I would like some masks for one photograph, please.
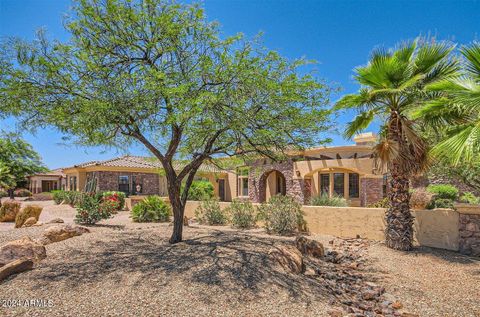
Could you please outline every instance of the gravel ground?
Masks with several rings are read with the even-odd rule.
[[[268,261],[267,251],[275,244],[288,242],[293,239],[268,236],[260,230],[242,232],[221,227],[186,227],[184,234],[186,241],[172,246],[167,242],[173,228],[167,224],[136,224],[131,222],[127,212],[120,212],[115,217],[90,228],[91,233],[46,246],[48,255],[34,270],[14,276],[0,284],[0,300],[13,299],[29,299],[50,300],[53,306],[41,308],[24,307],[8,308],[0,307],[0,316],[298,316],[327,316],[332,306],[332,295],[319,280],[305,275],[290,274]],[[365,254],[365,265],[360,269],[370,280],[383,287],[404,305],[406,310],[424,316],[480,316],[480,262],[476,259],[461,256],[456,253],[425,248],[420,248],[411,253],[395,252],[378,243],[370,243]],[[50,225],[20,229],[7,229],[3,223],[0,227],[0,244],[25,236],[36,238]],[[67,206],[53,206],[51,202],[42,202],[45,206],[41,221],[61,216],[67,222],[73,222],[74,209]],[[329,248],[330,236],[313,236]]]

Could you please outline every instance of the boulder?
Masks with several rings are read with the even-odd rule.
[[[12,241],[0,247],[0,267],[8,263],[21,258],[30,259],[36,262],[46,258],[46,250],[44,246],[34,241],[30,237],[25,237],[19,240]]]
[[[29,218],[24,222],[22,227],[30,227],[36,224],[37,223],[37,219],[35,217],[31,217]]]
[[[5,279],[11,275],[23,272],[28,270],[32,270],[34,262],[30,259],[19,259],[14,261],[13,261],[1,267],[0,268],[0,281],[4,280]]]
[[[62,223],[64,223],[64,220],[61,218],[55,218],[47,222],[47,224]]]
[[[295,243],[298,250],[304,255],[312,256],[315,257],[322,257],[326,254],[325,253],[323,245],[319,242],[311,239],[309,239],[304,236],[300,236],[296,238]]]
[[[303,262],[303,258],[301,253],[296,247],[292,246],[283,245],[281,246],[275,247],[269,250],[269,255],[272,260],[280,264],[284,269],[293,273],[303,273],[305,270],[305,266]]]
[[[82,226],[62,225],[56,225],[58,226],[53,226],[45,230],[41,239],[41,241],[44,245],[50,243],[62,241],[76,236],[79,236],[85,233],[89,233],[91,231],[87,228]]]

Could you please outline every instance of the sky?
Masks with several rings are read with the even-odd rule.
[[[437,39],[454,41],[460,45],[469,43],[480,38],[480,1],[358,1],[270,0],[206,0],[202,2],[208,19],[218,21],[222,26],[223,35],[231,35],[241,32],[250,38],[263,31],[264,45],[290,59],[304,57],[316,60],[315,70],[317,75],[336,87],[340,87],[341,91],[332,96],[332,103],[344,94],[356,92],[359,87],[353,79],[353,68],[367,63],[370,52],[377,47],[393,47],[396,43],[423,35],[435,36]],[[63,41],[68,40],[69,35],[63,28],[63,18],[68,12],[72,2],[68,0],[0,0],[0,36],[16,36],[26,39],[33,39],[36,29],[43,28],[47,30],[49,37]],[[50,168],[64,167],[86,161],[106,159],[127,153],[112,149],[78,147],[64,143],[61,134],[51,128],[41,130],[34,135],[23,133],[24,137],[42,157],[46,165]],[[341,115],[337,120],[336,126],[340,129],[353,118],[354,113],[350,112]],[[344,140],[338,133],[329,133],[333,140],[332,145],[349,144],[352,140]],[[15,130],[15,123],[13,119],[0,121],[0,130]],[[150,155],[141,146],[132,146],[127,154]],[[374,132],[378,125],[374,125],[368,130]]]

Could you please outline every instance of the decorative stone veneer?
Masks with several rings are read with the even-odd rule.
[[[459,232],[460,236],[459,241],[459,251],[464,254],[475,256],[480,256],[480,214],[467,214],[459,213]]]
[[[159,195],[160,189],[159,175],[152,173],[124,172],[98,171],[100,172],[91,172],[87,173],[87,179],[93,177],[97,177],[97,191],[117,191],[119,187],[119,176],[129,176],[130,190],[132,190],[132,176],[136,177],[136,184],[142,184],[142,195]]]
[[[260,160],[250,165],[249,182],[249,197],[252,202],[256,203],[263,202],[266,196],[266,181],[271,171],[279,171],[285,178],[286,195],[294,198],[298,202],[302,204],[304,203],[304,180],[300,179],[294,178],[294,167],[293,161],[275,162],[270,162],[266,160]]]
[[[361,206],[365,207],[378,201],[383,199],[383,178],[361,178],[360,181],[361,183],[360,190]]]

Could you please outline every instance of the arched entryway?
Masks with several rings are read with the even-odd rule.
[[[276,170],[271,170],[266,172],[261,176],[259,180],[260,198],[260,202],[264,202],[269,200],[271,196],[280,195],[286,195],[286,179],[284,175],[280,171]]]

